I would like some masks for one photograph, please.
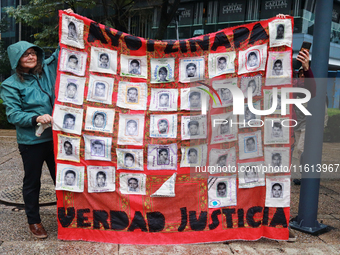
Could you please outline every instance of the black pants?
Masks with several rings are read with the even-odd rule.
[[[25,175],[23,181],[23,195],[25,206],[25,210],[28,220],[28,224],[35,224],[41,222],[39,211],[39,192],[40,194],[42,168],[44,161],[46,162],[52,178],[55,185],[55,165],[53,149],[53,141],[32,145],[18,144],[19,149],[23,162]]]

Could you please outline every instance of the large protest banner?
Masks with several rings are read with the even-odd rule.
[[[288,125],[292,111],[291,107],[281,109],[281,89],[292,86],[292,42],[293,18],[280,19],[274,18],[231,28],[189,39],[160,41],[136,37],[113,29],[76,14],[69,14],[59,11],[60,56],[56,85],[53,131],[57,169],[58,238],[64,240],[81,240],[130,244],[169,244],[215,242],[229,240],[254,240],[264,237],[279,240],[287,240],[290,205],[290,129]],[[268,110],[273,104],[272,113],[261,116],[256,110]],[[243,102],[233,109],[234,102]],[[242,114],[234,114],[240,108]]]

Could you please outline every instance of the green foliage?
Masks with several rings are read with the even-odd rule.
[[[330,108],[328,110],[328,114],[329,116],[327,126],[324,130],[324,136],[323,138],[324,142],[340,142],[340,109]]]

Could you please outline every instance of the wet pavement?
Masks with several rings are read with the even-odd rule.
[[[0,254],[81,254],[127,254],[131,255],[138,254],[240,254],[340,254],[340,179],[333,178],[331,174],[329,179],[321,179],[318,216],[318,221],[329,226],[330,231],[318,236],[314,236],[293,230],[297,237],[297,241],[293,243],[263,239],[256,241],[236,241],[224,243],[208,244],[143,246],[139,245],[124,245],[78,241],[61,241],[57,239],[57,229],[56,206],[43,206],[40,210],[43,224],[49,235],[46,240],[38,240],[30,235],[26,220],[25,212],[19,207],[12,205],[0,203]],[[1,185],[0,190],[16,185],[21,185],[23,176],[22,163],[17,147],[15,135],[15,131],[0,130],[0,175]],[[323,143],[323,164],[340,164],[340,143]],[[292,185],[291,194],[291,217],[295,217],[298,212],[300,186]],[[53,185],[50,177],[46,166],[43,167],[42,184]]]

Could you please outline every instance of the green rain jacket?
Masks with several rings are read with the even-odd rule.
[[[26,41],[21,41],[9,46],[7,50],[12,69],[15,71],[21,57],[26,50],[32,47],[37,51],[38,59],[43,60],[43,72],[41,76],[29,74],[24,74],[24,80],[22,83],[20,80],[16,73],[15,73],[1,84],[0,91],[0,96],[6,108],[6,113],[8,121],[16,126],[17,140],[18,144],[24,144],[29,145],[52,141],[52,128],[47,128],[39,138],[35,134],[37,125],[36,118],[41,115],[48,114],[52,115],[52,111],[55,97],[54,92],[54,87],[56,79],[56,74],[58,61],[59,47],[50,58],[44,60],[45,55],[43,50],[39,47]]]

